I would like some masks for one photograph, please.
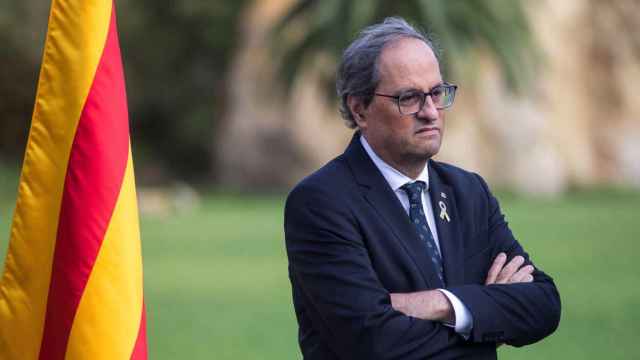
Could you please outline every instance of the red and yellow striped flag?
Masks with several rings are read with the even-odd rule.
[[[0,359],[146,359],[145,313],[143,299],[143,280],[137,206],[129,138],[128,117],[124,79],[116,25],[115,8],[112,0],[53,0],[33,116],[18,192],[18,196],[4,272],[0,281]]]

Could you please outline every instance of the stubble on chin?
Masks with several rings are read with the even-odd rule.
[[[430,158],[437,154],[439,149],[439,143],[437,144],[430,144],[425,147],[421,146],[417,146],[414,144],[404,144],[405,151],[400,155],[400,159],[397,159],[400,166],[405,169],[413,169],[418,172],[422,170]]]
[[[434,156],[439,152],[441,145],[441,136],[437,139],[433,139],[426,144],[413,144],[406,147],[407,151],[405,156],[408,161],[412,161],[417,163],[424,162],[428,160]]]

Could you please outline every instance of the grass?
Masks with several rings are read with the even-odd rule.
[[[297,344],[297,327],[291,303],[286,260],[283,244],[282,218],[283,196],[271,195],[236,196],[221,194],[207,195],[200,210],[164,219],[142,217],[143,247],[150,359],[292,359],[301,358]],[[526,199],[508,195],[501,196],[503,208],[515,233],[539,266],[553,276],[559,288],[563,303],[562,323],[555,334],[539,343],[522,349],[501,347],[501,358],[518,359],[621,359],[640,358],[640,350],[636,344],[640,330],[640,272],[636,263],[640,237],[640,192],[599,191],[590,193],[579,193],[552,200]],[[13,209],[12,196],[6,194],[0,197],[0,255],[4,258],[11,213]]]

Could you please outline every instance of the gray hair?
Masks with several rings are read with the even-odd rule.
[[[354,117],[349,108],[347,102],[349,96],[360,97],[366,107],[373,101],[374,92],[379,83],[378,60],[383,48],[390,43],[403,38],[414,38],[424,41],[433,51],[437,59],[441,58],[439,52],[433,44],[431,37],[425,33],[415,28],[402,18],[398,17],[388,17],[383,22],[368,27],[362,30],[357,37],[344,52],[337,73],[336,88],[338,97],[340,101],[340,112],[349,128],[357,128]]]

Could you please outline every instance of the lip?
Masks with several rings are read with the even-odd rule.
[[[441,130],[437,127],[432,126],[428,127],[422,127],[415,131],[415,134],[423,134],[430,135],[441,132],[439,131]]]

